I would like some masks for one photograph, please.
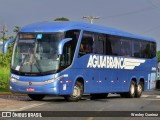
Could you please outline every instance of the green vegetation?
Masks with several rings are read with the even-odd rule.
[[[10,92],[10,89],[8,88],[0,88],[0,91],[6,92]]]
[[[157,52],[158,62],[160,62],[160,51]]]
[[[1,67],[0,74],[0,88],[9,88],[9,79],[10,69],[8,68]]]
[[[9,91],[9,86],[10,72],[10,66],[12,53],[13,45],[11,45],[13,44],[9,45],[7,52],[7,54],[2,54],[4,53],[0,52],[0,91],[7,92],[5,91]],[[7,39],[13,38],[13,36],[12,36]]]
[[[11,53],[10,49],[6,55],[5,55],[2,53],[0,53],[0,88],[9,88],[9,79],[10,75],[9,77],[10,73],[10,67],[11,57]]]
[[[54,19],[54,21],[69,21],[69,19],[64,17],[62,17]]]
[[[4,53],[0,52],[0,91],[7,92],[9,91],[9,87],[10,71],[10,66],[12,53],[13,45],[11,45],[13,44],[9,45],[7,52],[7,54],[2,54]],[[11,37],[6,38],[4,34],[0,39],[0,40],[4,40],[4,41],[8,39],[15,38],[14,36],[9,36]],[[17,35],[17,31],[18,32],[20,28],[19,26],[15,26],[14,30],[13,30]]]
[[[13,31],[13,32],[18,33],[20,29],[20,27],[19,26],[15,26],[14,30]]]

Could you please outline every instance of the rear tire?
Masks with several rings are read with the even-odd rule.
[[[126,97],[130,98],[134,98],[135,97],[136,89],[136,83],[133,81],[132,80],[130,86],[129,91],[126,96]]]
[[[144,86],[142,82],[139,82],[139,83],[136,88],[135,97],[139,98],[140,97],[141,97],[143,89],[143,85]]]
[[[83,84],[80,82],[78,80],[75,84],[73,94],[64,96],[64,97],[67,101],[74,102],[78,102],[81,98],[83,94]]]
[[[29,97],[33,100],[39,101],[43,99],[45,96],[46,95],[40,94],[28,94]]]

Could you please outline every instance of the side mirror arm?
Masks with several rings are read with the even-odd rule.
[[[72,40],[72,38],[65,38],[67,39],[63,39],[62,42],[61,40],[58,46],[58,53],[60,56],[63,52],[63,48],[65,43]]]
[[[9,44],[14,42],[16,40],[13,38],[11,39],[10,39],[6,41],[5,41],[3,50],[5,55],[7,52],[8,46]]]

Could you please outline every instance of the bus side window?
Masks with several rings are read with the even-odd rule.
[[[149,42],[148,42],[144,41],[146,42],[141,42],[142,46],[141,44],[141,53],[143,58],[150,58],[150,46]]]
[[[110,36],[109,39],[111,43],[111,47],[112,53],[111,55],[118,56],[120,55],[120,51],[121,45],[119,38],[114,36]]]
[[[151,49],[150,54],[150,58],[154,58],[156,55],[156,43],[152,42],[150,43]]]
[[[141,45],[139,41],[133,41],[133,57],[141,58]]]
[[[122,56],[129,56],[127,57],[131,56],[131,40],[130,40],[126,38],[121,38],[120,41],[121,41],[120,54]]]
[[[82,55],[88,54],[93,52],[93,39],[91,35],[92,34],[86,35],[84,34],[82,38],[81,45],[80,43],[79,57],[84,56]]]
[[[112,49],[111,42],[108,38],[107,36],[106,41],[106,55],[112,55]]]
[[[98,54],[100,54],[105,55],[107,51],[106,50],[106,45],[107,47],[106,42],[106,35],[104,34],[98,33],[94,33],[94,40],[93,49],[93,53]]]

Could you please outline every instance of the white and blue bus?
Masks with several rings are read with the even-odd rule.
[[[11,71],[10,88],[13,93],[21,93],[28,94],[29,97],[34,100],[41,100],[47,95],[56,95],[63,96],[68,101],[79,101],[84,93],[92,96],[92,98],[107,97],[108,93],[115,93],[119,94],[123,97],[128,97],[132,98],[141,96],[143,90],[148,90],[154,88],[154,82],[156,75],[156,67],[157,63],[156,50],[156,41],[153,39],[132,34],[118,30],[106,27],[83,23],[75,22],[44,22],[33,24],[23,27],[17,35],[16,39],[7,41],[5,44],[5,52],[7,47],[10,42],[14,42],[13,55],[12,53]]]

